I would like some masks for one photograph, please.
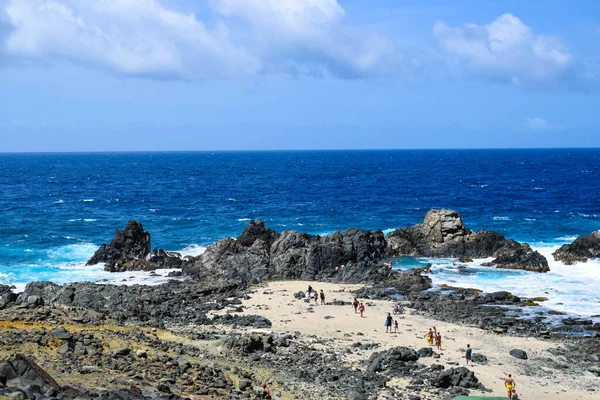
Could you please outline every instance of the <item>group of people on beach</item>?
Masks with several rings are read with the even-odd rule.
[[[363,303],[358,301],[357,298],[354,298],[354,300],[352,304],[354,309],[355,314],[359,312],[362,319],[364,317],[365,307]]]
[[[434,328],[429,328],[429,330],[427,334],[426,333],[426,338],[429,345],[432,346],[435,344],[438,350],[442,350],[441,346],[442,344],[442,337],[441,332],[437,331],[436,327],[432,327]]]
[[[314,299],[316,305],[320,304],[319,303],[319,299],[320,299],[320,303],[321,305],[325,305],[325,294],[323,290],[317,291],[315,288],[314,290],[310,284],[307,291],[308,297],[310,299]]]

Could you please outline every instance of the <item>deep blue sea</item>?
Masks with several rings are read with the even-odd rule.
[[[600,228],[600,149],[583,150],[486,150],[241,152],[62,154],[0,154],[0,283],[22,285],[33,280],[52,280],[58,282],[105,279],[109,276],[99,267],[84,267],[84,262],[100,244],[111,239],[116,228],[123,228],[129,219],[139,220],[152,235],[152,246],[197,255],[214,241],[239,234],[251,219],[260,219],[276,230],[293,229],[314,234],[327,233],[352,227],[388,230],[421,222],[427,210],[440,207],[459,210],[467,228],[495,230],[515,239],[528,242],[547,255],[558,245]],[[506,289],[525,295],[547,295],[553,308],[585,315],[600,314],[600,263],[590,262],[570,267],[551,261],[551,273],[542,275],[474,266],[460,271],[452,260],[434,260],[434,282],[469,285],[487,290]]]

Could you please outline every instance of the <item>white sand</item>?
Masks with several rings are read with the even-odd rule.
[[[521,398],[527,400],[600,399],[600,379],[588,372],[576,374],[567,370],[562,371],[548,369],[551,373],[543,373],[543,364],[541,358],[556,358],[547,350],[558,347],[555,342],[533,338],[519,338],[496,334],[473,327],[441,322],[409,314],[398,316],[399,334],[385,334],[384,318],[392,309],[393,303],[388,301],[365,301],[366,310],[364,319],[354,313],[352,306],[315,305],[311,302],[313,313],[309,312],[309,304],[294,298],[293,294],[307,289],[309,282],[293,281],[271,282],[257,289],[250,300],[244,302],[248,314],[263,315],[272,321],[274,332],[301,332],[302,340],[310,341],[310,335],[336,339],[333,345],[342,348],[357,341],[364,343],[377,343],[380,347],[376,349],[343,356],[348,363],[357,363],[369,357],[373,352],[396,346],[407,346],[417,350],[428,345],[424,337],[427,330],[434,325],[443,335],[441,359],[423,358],[418,361],[425,364],[439,363],[452,368],[452,362],[465,365],[464,350],[468,342],[476,353],[480,353],[488,357],[488,365],[474,365],[472,369],[481,383],[494,392],[486,395],[506,396],[503,379],[510,373],[516,380],[516,388]],[[310,284],[317,290],[323,289],[326,294],[326,302],[336,299],[352,303],[353,297],[351,292],[361,285],[345,285],[315,282]],[[509,351],[514,348],[525,350],[530,358],[526,361],[517,359],[509,355]],[[392,380],[391,385],[406,385],[407,380]],[[483,394],[472,391],[472,395]],[[358,331],[365,336],[357,336]],[[589,388],[597,389],[590,393]],[[325,319],[327,315],[335,318]]]

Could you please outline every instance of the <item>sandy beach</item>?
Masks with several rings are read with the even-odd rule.
[[[447,368],[465,364],[464,354],[467,344],[471,345],[474,353],[482,354],[488,358],[488,365],[474,364],[471,369],[490,392],[472,391],[472,395],[487,395],[506,396],[504,380],[510,373],[514,377],[519,398],[528,400],[579,399],[598,399],[598,378],[589,373],[575,375],[567,369],[550,369],[546,361],[553,360],[557,363],[567,365],[569,360],[558,358],[548,351],[559,346],[556,342],[531,338],[523,338],[500,335],[473,327],[441,322],[411,314],[410,309],[403,315],[393,317],[399,322],[399,333],[385,333],[384,321],[387,313],[391,312],[393,303],[388,301],[364,301],[366,309],[363,319],[355,313],[351,305],[339,306],[330,304],[336,299],[351,303],[353,299],[352,291],[362,286],[355,285],[297,281],[276,281],[255,289],[249,300],[244,301],[245,313],[265,316],[273,322],[272,330],[277,333],[300,332],[301,340],[309,343],[318,338],[328,339],[328,344],[338,349],[346,362],[358,366],[374,352],[397,346],[407,346],[416,350],[428,346],[425,336],[428,329],[435,326],[443,338],[441,352],[434,348],[441,358],[422,358],[418,361],[424,364],[442,364]],[[294,297],[294,293],[307,290],[309,283],[314,289],[326,291],[326,305],[316,305]],[[375,349],[346,353],[346,349],[356,342],[377,344]],[[513,357],[508,353],[512,348],[527,351],[528,360],[521,360]],[[406,386],[409,380],[391,380],[389,385]]]

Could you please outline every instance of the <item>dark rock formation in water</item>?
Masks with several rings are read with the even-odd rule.
[[[277,234],[260,223],[253,221],[238,239],[229,238],[212,245],[200,256],[184,264],[183,269],[185,274],[204,281],[233,282],[240,284],[256,283],[269,279],[291,279],[328,280],[344,282],[361,282],[365,283],[381,281],[390,275],[390,271],[376,262],[378,258],[385,256],[386,244],[382,231],[363,231],[352,229],[326,236],[316,236],[299,233],[295,231],[286,231],[281,234]]]
[[[567,264],[572,264],[576,262],[587,262],[588,259],[600,258],[600,229],[586,236],[578,237],[573,243],[563,245],[557,250],[553,254],[554,259],[558,261],[562,261]]]
[[[470,230],[465,227],[459,213],[453,210],[435,209],[428,212],[425,217],[423,223],[407,228],[398,229],[386,236],[389,251],[393,256],[406,255],[420,257],[485,258],[492,257],[496,258],[489,264],[499,268],[520,269],[542,272],[549,271],[547,260],[540,254],[532,250],[528,245],[505,239],[503,235],[492,231],[483,230],[476,232]]]
[[[114,237],[109,244],[102,244],[92,257],[87,261],[86,265],[94,265],[100,263],[105,263],[105,270],[112,272],[133,271],[149,271],[161,268],[180,268],[184,261],[179,253],[170,252],[160,249],[156,249],[150,252],[151,244],[150,233],[144,230],[141,223],[133,220],[130,220],[123,231],[117,229]]]
[[[102,244],[92,257],[87,261],[86,265],[92,265],[100,263],[105,263],[105,269],[112,272],[128,270],[140,270],[145,269],[145,258],[150,252],[150,234],[142,228],[141,223],[130,220],[123,231],[117,229],[114,237],[109,244]]]

